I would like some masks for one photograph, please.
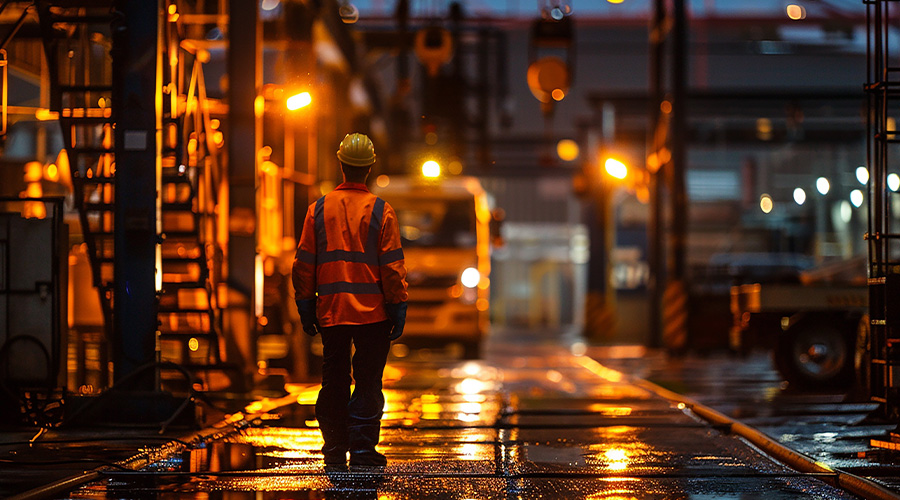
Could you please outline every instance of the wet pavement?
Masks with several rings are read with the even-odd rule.
[[[638,347],[587,348],[577,344],[573,350],[518,334],[489,344],[483,361],[459,361],[416,352],[402,359],[392,359],[385,376],[387,402],[380,448],[390,460],[386,469],[325,470],[320,459],[321,438],[313,414],[316,386],[295,386],[287,397],[266,402],[279,410],[268,412],[260,405],[248,408],[258,414],[232,415],[231,424],[199,433],[171,431],[161,436],[147,429],[57,429],[43,434],[29,447],[35,431],[27,428],[0,434],[0,498],[92,469],[96,481],[42,496],[46,498],[381,498],[728,498],[769,497],[858,498],[818,480],[831,480],[830,475],[802,474],[769,458],[740,438],[628,380],[628,376],[642,377],[700,402],[756,428],[820,463],[866,477],[900,493],[900,454],[871,448],[869,439],[882,439],[894,425],[866,420],[874,405],[835,393],[795,392],[784,386],[763,353],[737,359],[726,355],[674,358]],[[206,407],[207,417],[219,422],[224,416]]]
[[[860,403],[848,410],[836,395],[790,395],[762,360],[709,358],[668,360],[660,354],[618,349],[590,349],[587,356],[576,356],[563,347],[516,338],[516,343],[500,340],[488,346],[484,360],[472,361],[408,358],[392,360],[386,372],[386,408],[380,450],[388,456],[388,467],[326,470],[321,462],[321,440],[312,411],[316,387],[294,386],[294,393],[273,405],[296,401],[272,412],[241,420],[238,430],[224,427],[218,440],[200,440],[185,434],[189,447],[172,442],[171,452],[130,464],[105,467],[94,482],[46,498],[196,499],[341,498],[403,499],[580,498],[859,498],[822,482],[832,476],[800,473],[769,458],[740,438],[640,386],[631,383],[618,371],[633,373],[692,396],[728,414],[737,415],[820,460],[865,472],[877,464],[890,471],[890,457],[866,454],[867,436],[883,434],[885,425],[859,426],[868,406]],[[56,446],[61,464],[80,455],[71,442],[53,445],[45,435],[39,447]],[[120,459],[135,441],[109,442],[123,453],[97,454],[105,460]],[[13,463],[0,463],[3,478],[18,470]],[[13,461],[25,462],[20,445]],[[891,485],[891,477],[882,473],[877,479]],[[3,479],[4,491],[19,491]]]
[[[697,400],[704,404],[765,433],[785,446],[834,468],[872,479],[896,492],[900,492],[900,452],[871,447],[871,440],[890,440],[888,433],[896,428],[898,424],[877,419],[876,404],[868,402],[862,395],[841,390],[816,392],[794,390],[781,380],[772,367],[767,353],[757,352],[745,357],[734,357],[724,353],[714,356],[671,359],[657,354],[655,362],[647,358],[625,357],[604,360],[606,364],[651,381]]]

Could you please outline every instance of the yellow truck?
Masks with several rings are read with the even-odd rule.
[[[400,341],[404,346],[419,347],[448,348],[466,357],[478,357],[482,340],[489,331],[490,262],[492,214],[488,195],[476,177],[431,178],[393,177],[380,179],[373,192],[387,201],[394,209],[398,217],[405,260],[408,269],[409,305],[404,334]],[[394,354],[402,354],[405,348],[395,346]]]

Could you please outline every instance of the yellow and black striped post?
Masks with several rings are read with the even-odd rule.
[[[687,346],[688,296],[684,280],[673,280],[668,283],[663,295],[662,308],[662,334],[664,347],[673,352],[683,351]]]

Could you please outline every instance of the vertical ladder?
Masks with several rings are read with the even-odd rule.
[[[205,100],[201,62],[181,48],[177,15],[179,1],[167,3],[164,26],[163,129],[161,188],[161,222],[162,285],[157,297],[158,341],[161,361],[175,363],[179,368],[164,364],[159,372],[163,388],[174,391],[244,391],[243,376],[238,366],[226,362],[224,339],[221,333],[221,311],[215,298],[221,264],[221,246],[215,240],[216,179],[221,178],[216,148],[207,145],[214,132]],[[58,113],[73,180],[74,199],[90,258],[94,283],[100,293],[108,339],[111,333],[114,304],[113,290],[115,179],[115,147],[113,143],[112,60],[110,53],[110,24],[115,14],[112,0],[38,0],[37,5],[51,77],[51,110]]]
[[[897,219],[892,209],[899,196],[887,187],[888,168],[900,152],[900,137],[892,120],[900,115],[900,54],[892,54],[889,49],[892,39],[891,32],[900,20],[900,6],[889,0],[864,0],[867,11],[867,81],[865,85],[869,115],[867,127],[867,161],[870,172],[867,228],[869,305],[867,349],[869,392],[873,401],[880,403],[879,412],[885,417],[900,424],[900,246],[896,241],[900,236]],[[900,434],[895,430],[891,440],[900,441]]]

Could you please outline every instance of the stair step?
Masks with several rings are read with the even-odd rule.
[[[82,205],[85,210],[98,211],[110,211],[114,209],[115,205],[114,203],[87,202]]]
[[[160,335],[168,335],[181,337],[182,336],[212,336],[217,337],[218,335],[215,331],[208,329],[197,328],[189,326],[181,326],[176,329],[160,329]]]
[[[198,262],[192,262],[187,264],[199,267],[195,270],[187,269],[183,271],[174,271],[171,269],[164,268],[163,275],[162,285],[171,287],[176,286],[181,286],[185,289],[198,289],[205,288],[207,279],[205,266]]]
[[[77,115],[71,116],[63,116],[61,115],[59,119],[65,128],[80,125],[97,125],[113,123],[114,121],[111,116],[81,116]]]
[[[185,263],[200,262],[204,262],[208,259],[203,255],[195,257],[162,257],[162,264],[174,264]]]
[[[107,148],[99,147],[83,147],[75,146],[66,149],[70,156],[74,155],[83,154],[90,154],[94,155],[99,154],[114,154],[115,150]]]
[[[204,338],[208,340],[217,340],[218,336],[215,332],[207,332],[192,331],[188,332],[160,332],[159,337],[164,340],[188,341],[192,338]]]
[[[112,110],[111,108],[103,107],[68,106],[70,107],[63,107],[59,112],[59,117],[62,119],[80,119],[98,118],[110,121]]]
[[[191,179],[184,174],[162,174],[162,183],[181,184],[190,184],[192,183]]]
[[[185,289],[189,290],[194,289],[202,289],[208,293],[205,283],[164,283],[162,287],[162,293],[173,293]]]
[[[58,88],[62,93],[89,92],[110,92],[114,89],[112,85],[89,85],[59,85]]]
[[[193,212],[193,202],[165,202],[161,204],[163,210],[172,211],[178,211]]]
[[[92,177],[78,177],[81,182],[93,184],[114,184],[115,180],[115,176],[94,176]]]
[[[212,314],[211,308],[190,308],[174,306],[161,306],[157,309],[159,313],[164,313],[166,314],[173,313]]]
[[[167,239],[176,238],[192,238],[196,239],[200,235],[195,231],[168,231],[164,230],[163,233]]]
[[[60,23],[79,24],[95,24],[110,23],[113,18],[111,15],[69,15],[53,14],[51,13],[50,18],[50,22],[54,24]]]

